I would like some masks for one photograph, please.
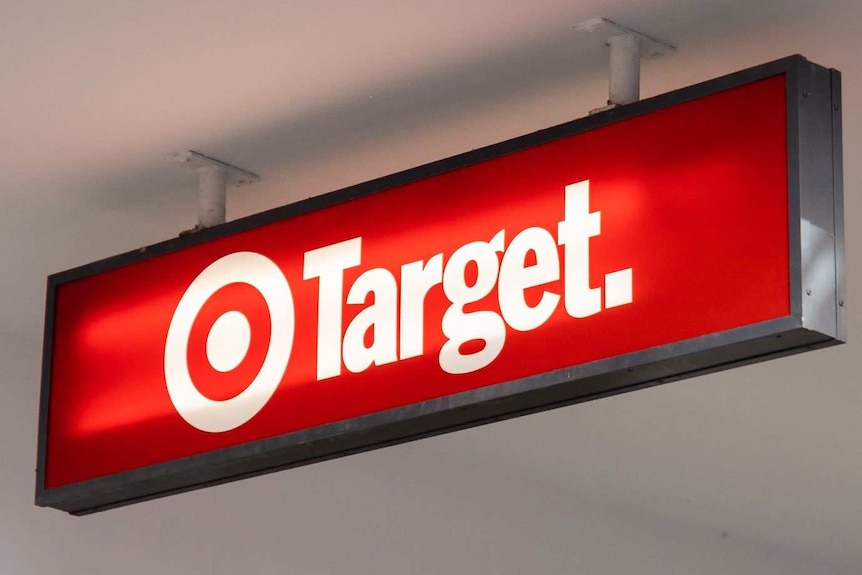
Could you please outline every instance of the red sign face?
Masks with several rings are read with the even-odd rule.
[[[564,368],[786,316],[790,313],[785,78],[780,75],[397,187],[60,285],[56,291],[45,487],[54,488]]]

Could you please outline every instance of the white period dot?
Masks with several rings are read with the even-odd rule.
[[[633,303],[632,268],[622,270],[610,273],[605,275],[605,308],[611,308],[628,304]]]
[[[248,353],[251,337],[251,328],[247,318],[239,311],[229,311],[218,318],[212,326],[208,335],[206,345],[207,358],[211,366],[217,371],[225,373],[238,367]]]

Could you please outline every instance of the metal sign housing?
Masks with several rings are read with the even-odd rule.
[[[50,276],[48,283],[35,503],[81,514],[310,463],[839,343],[845,339],[840,74],[793,56],[602,113]]]

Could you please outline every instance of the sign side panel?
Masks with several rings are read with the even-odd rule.
[[[42,358],[42,367],[40,389],[38,424],[37,453],[37,459],[35,479],[36,487],[36,498],[38,502],[46,490],[46,473],[48,441],[49,437],[48,433],[50,406],[51,381],[53,372],[51,368],[52,362],[54,342],[54,323],[56,300],[56,282],[50,277],[46,283],[46,298]]]
[[[798,200],[800,207],[802,318],[805,326],[840,340],[837,294],[837,278],[840,273],[839,235],[842,230],[835,223],[843,218],[840,212],[842,189],[834,185],[840,180],[840,173],[836,173],[835,156],[834,99],[832,73],[827,69],[805,62],[801,64],[795,93],[789,94],[789,98],[795,98],[799,109],[798,124],[799,139],[794,143],[799,159],[799,181]]]

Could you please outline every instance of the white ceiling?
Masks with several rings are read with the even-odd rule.
[[[862,125],[860,68],[862,5],[858,0],[651,0],[537,0],[522,2],[419,0],[257,0],[237,1],[0,0],[0,264],[0,366],[0,463],[0,573],[50,573],[392,573],[854,573],[862,573],[862,365],[858,348],[859,242]],[[193,148],[262,174],[263,181],[230,195],[229,218],[239,217],[563,122],[604,104],[606,49],[571,29],[578,21],[603,15],[678,45],[679,53],[644,64],[643,90],[645,97],[796,52],[844,72],[846,192],[850,344],[838,347],[106,513],[78,520],[31,506],[36,410],[45,275],[171,237],[195,223],[195,176],[164,159],[171,153]]]

